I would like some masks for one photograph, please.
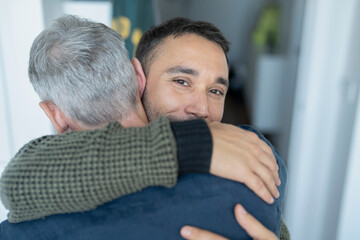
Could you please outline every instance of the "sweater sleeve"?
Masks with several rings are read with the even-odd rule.
[[[208,126],[204,120],[197,119],[199,120],[193,120],[182,122],[172,122],[171,124],[176,140],[178,152],[179,174],[182,174],[190,172],[209,173],[211,161],[212,151],[212,138],[210,130]]]
[[[175,186],[178,173],[176,143],[169,122],[165,117],[162,117],[145,127],[139,128],[124,128],[118,123],[113,123],[104,128],[97,130],[46,136],[33,140],[22,148],[10,162],[3,172],[0,182],[0,196],[4,205],[9,211],[8,218],[9,222],[18,222],[35,219],[54,214],[76,212],[89,210],[121,196],[138,191],[148,186],[158,185],[168,187]]]
[[[207,125],[204,121],[198,120],[176,123],[172,133],[169,121],[165,117],[161,117],[144,128],[124,128],[118,123],[113,123],[102,129],[90,131],[45,136],[34,140],[24,146],[10,162],[4,171],[0,180],[0,196],[4,205],[9,211],[8,218],[9,222],[19,222],[36,219],[55,214],[76,212],[90,210],[102,204],[127,194],[135,192],[149,186],[160,186],[171,187],[176,184],[179,169],[177,159],[178,155],[180,168],[187,168],[182,172],[208,172],[211,159],[211,135]],[[192,141],[199,150],[210,152],[210,154],[199,154],[192,148],[187,147]],[[186,159],[197,159],[201,164],[193,166]],[[199,130],[196,135],[192,133],[190,125]]]

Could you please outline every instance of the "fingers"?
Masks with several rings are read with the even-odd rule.
[[[274,202],[274,198],[278,198],[280,194],[277,188],[280,182],[277,163],[271,148],[254,133],[231,125],[218,123],[212,123],[209,125],[213,138],[213,150],[212,159],[210,167],[210,173],[215,175],[244,183],[248,187],[258,195],[261,199],[270,204]]]
[[[275,234],[266,228],[256,219],[245,210],[242,205],[238,204],[234,208],[235,216],[236,220],[240,225],[248,234],[251,237],[255,240],[278,240]],[[180,231],[181,236],[186,239],[191,240],[226,240],[228,239],[212,232],[198,228],[190,226],[184,226]]]
[[[246,210],[239,204],[238,203],[235,207],[235,217],[240,225],[249,235],[251,237],[255,240],[278,240],[278,239],[275,234],[266,228],[256,219],[253,216],[246,212]]]
[[[268,168],[267,168],[262,164],[255,161],[254,161],[249,164],[253,164],[252,169],[254,169],[255,173],[263,182],[265,186],[274,198],[278,198],[280,195],[279,190],[278,192],[277,186],[274,179],[272,174]]]
[[[244,184],[257,195],[263,200],[268,203],[271,204],[274,202],[274,199],[262,180],[256,175],[255,174],[251,174],[247,176],[245,176]]]
[[[279,186],[281,185],[281,183],[278,170],[279,170],[279,168],[273,153],[271,151],[271,155],[268,155],[268,154],[265,156],[259,157],[259,160],[270,172],[271,173],[276,185]],[[266,146],[268,146],[267,143]]]
[[[276,159],[272,150],[269,145],[259,138],[255,133],[251,132],[247,132],[248,137],[253,140],[253,152],[255,153],[255,157],[257,157],[261,163],[265,165],[271,172],[272,173],[275,180],[276,185],[279,186],[281,183],[278,172],[279,168],[277,164]]]
[[[226,240],[228,239],[216,234],[209,231],[194,227],[190,226],[184,226],[180,231],[181,236],[186,239],[191,240]]]

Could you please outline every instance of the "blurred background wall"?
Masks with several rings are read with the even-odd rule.
[[[356,0],[254,0],[153,0],[154,22],[158,24],[174,16],[182,16],[197,20],[209,21],[219,27],[231,43],[229,55],[230,70],[230,88],[225,107],[224,122],[236,124],[251,124],[263,132],[279,150],[287,164],[289,180],[284,211],[284,219],[290,230],[292,239],[357,239],[360,234],[357,218],[360,214],[360,192],[356,184],[360,182],[360,108],[359,88],[360,76],[359,66],[360,50],[360,2]],[[33,90],[27,76],[28,55],[33,39],[57,17],[65,13],[76,14],[111,26],[112,12],[112,1],[30,0],[0,0],[0,172],[19,148],[30,140],[45,134],[53,133],[50,123],[38,106],[39,99]],[[0,205],[0,220],[6,219],[6,210]]]

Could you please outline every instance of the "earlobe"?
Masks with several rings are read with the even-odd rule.
[[[50,120],[57,133],[65,133],[69,128],[69,126],[66,120],[66,118],[62,111],[53,103],[49,102],[40,102],[39,104],[42,109]]]
[[[138,90],[140,94],[140,97],[142,97],[145,89],[146,83],[146,77],[145,75],[141,64],[137,58],[133,58],[132,61],[131,61],[134,68],[137,80],[138,86]]]

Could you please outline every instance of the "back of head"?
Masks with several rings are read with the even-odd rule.
[[[35,39],[30,52],[29,69],[29,77],[32,84],[42,101],[51,102],[61,109],[67,117],[85,126],[95,126],[124,118],[137,105],[137,84],[134,71],[130,61],[121,36],[111,29],[104,25],[70,15],[66,15],[57,19],[50,27],[46,29]]]
[[[220,30],[212,24],[208,22],[200,21],[195,21],[185,18],[173,18],[168,21],[158,26],[152,27],[151,29],[144,33],[137,47],[136,53],[136,57],[140,62],[146,74],[148,74],[152,60],[156,57],[158,46],[160,45],[161,41],[170,36],[175,38],[181,36],[185,34],[195,34],[219,45],[223,49],[225,57],[229,49],[229,43]]]

